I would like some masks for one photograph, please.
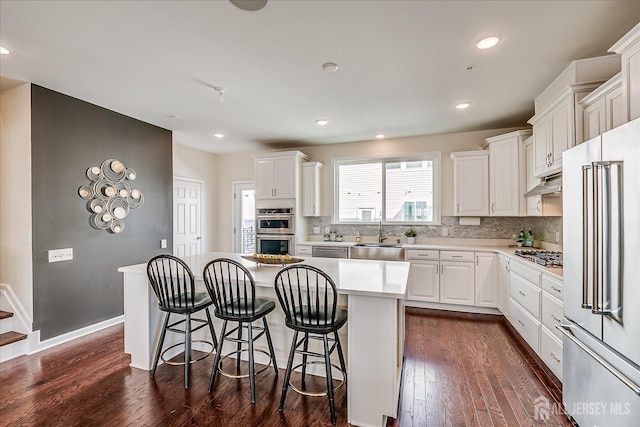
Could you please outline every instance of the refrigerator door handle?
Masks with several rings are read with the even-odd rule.
[[[559,331],[572,342],[606,369],[628,387],[637,395],[640,396],[640,386],[636,384],[630,379],[607,361],[596,353],[574,336],[569,326],[560,324],[555,326]]]
[[[582,260],[582,302],[581,307],[584,309],[590,309],[593,307],[589,302],[588,296],[589,280],[588,282],[589,274],[589,266],[588,259],[589,243],[588,239],[590,226],[589,221],[589,203],[588,178],[589,172],[592,168],[591,165],[583,165],[582,170],[583,207],[583,237]]]
[[[601,183],[603,162],[592,162],[593,200],[593,261],[593,302],[592,313],[597,314],[604,314],[602,310],[602,300],[601,295],[603,282],[603,252],[602,248],[603,218],[602,211],[603,209]]]

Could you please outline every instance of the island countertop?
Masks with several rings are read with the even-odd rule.
[[[370,296],[397,299],[405,299],[407,290],[408,278],[410,263],[402,261],[385,261],[319,258],[307,257],[301,264],[310,265],[320,269],[326,273],[334,280],[339,294]],[[183,258],[192,271],[196,279],[202,279],[202,273],[205,265],[210,261],[217,258],[229,258],[239,262],[249,270],[254,278],[256,286],[273,287],[276,274],[282,267],[278,265],[262,265],[258,266],[255,262],[242,258],[240,253],[210,252]],[[119,267],[118,272],[146,274],[146,263],[128,266]]]

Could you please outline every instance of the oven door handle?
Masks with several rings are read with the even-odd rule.
[[[256,218],[260,220],[260,219],[267,220],[291,220],[293,219],[293,215],[257,215]]]

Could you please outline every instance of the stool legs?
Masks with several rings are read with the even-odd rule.
[[[291,375],[292,368],[296,347],[298,335],[298,331],[294,331],[294,334],[286,369],[285,376],[282,389],[280,405],[279,406],[279,411],[283,411],[286,395]]]
[[[335,340],[337,344],[337,346],[338,354],[345,381],[346,382],[347,371],[341,344],[338,336],[338,332],[336,330],[334,333]]]
[[[227,320],[224,320],[223,325],[221,331],[221,337],[219,341],[216,349],[216,353],[214,361],[213,366],[211,377],[208,389],[209,394],[212,391],[214,382],[216,378],[221,357],[223,344],[227,326]]]
[[[165,313],[165,318],[156,352],[152,369],[150,377],[154,378],[158,362],[161,354],[164,341],[169,320],[170,313]]]
[[[307,332],[305,332],[303,348],[303,355],[302,359],[303,363],[302,368],[302,375],[301,384],[303,389],[305,389],[306,385],[306,369],[307,359],[308,355],[306,354],[308,350],[308,348],[309,336]]]
[[[332,424],[336,425],[336,420],[334,400],[333,384],[331,368],[330,355],[329,350],[328,339],[327,335],[323,335],[324,351],[326,371],[327,391],[329,402],[331,417]]]
[[[213,326],[213,322],[210,313],[209,308],[206,308],[205,310],[208,321],[210,332],[212,337],[213,347],[217,349],[218,343],[215,331]]]
[[[240,357],[242,348],[242,344],[243,343],[239,342],[242,338],[242,322],[238,322],[238,333],[237,337],[238,341],[237,346],[236,369],[236,374],[239,374],[240,370]]]
[[[278,369],[274,350],[267,322],[265,317],[263,317],[263,322],[267,340],[268,345],[274,370],[276,378],[278,375]]]

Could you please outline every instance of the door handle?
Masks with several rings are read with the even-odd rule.
[[[597,162],[592,162],[593,201],[593,205],[592,209],[593,213],[593,279],[592,291],[593,305],[591,309],[593,314],[602,314],[601,300],[600,296],[601,290],[603,269],[602,262],[603,251],[601,245],[602,241],[601,237],[602,229],[602,219],[601,184],[600,180],[601,178],[602,165]]]
[[[495,213],[495,203],[492,203],[492,207],[491,210],[492,208],[492,213]]]
[[[582,217],[583,215],[583,230],[582,267],[582,302],[581,307],[585,309],[591,309],[592,305],[589,303],[588,294],[589,279],[588,257],[589,243],[588,239],[589,233],[589,207],[588,174],[591,169],[591,165],[582,165],[583,209]]]

